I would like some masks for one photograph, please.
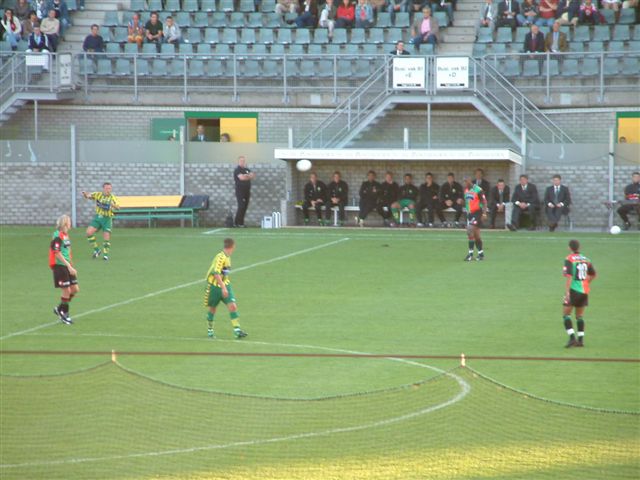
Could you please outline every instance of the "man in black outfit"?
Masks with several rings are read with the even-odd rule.
[[[624,190],[625,202],[622,206],[619,207],[617,211],[624,223],[623,229],[628,230],[631,226],[629,219],[628,214],[635,211],[640,219],[640,172],[637,171],[632,173],[632,183],[626,186]]]
[[[322,208],[327,202],[327,188],[325,184],[317,179],[317,174],[313,171],[310,175],[310,181],[304,186],[304,201],[302,207],[305,226],[309,224],[309,208],[312,207],[315,209],[319,225],[323,225],[322,214]]]
[[[359,192],[360,199],[359,206],[360,209],[356,220],[359,226],[364,226],[364,221],[367,215],[377,207],[381,189],[380,183],[376,181],[376,171],[370,170],[367,175],[367,180],[362,183]]]
[[[490,184],[484,177],[484,170],[481,168],[477,168],[474,173],[475,179],[474,177],[473,184],[477,185],[482,189],[487,199],[490,192]]]
[[[425,175],[425,183],[421,184],[419,190],[419,200],[417,212],[419,221],[418,227],[423,221],[422,211],[427,208],[428,221],[427,226],[432,228],[434,225],[434,215],[437,214],[440,221],[443,225],[446,222],[440,206],[439,196],[440,186],[434,182],[433,176],[430,172]]]
[[[460,226],[459,220],[462,214],[464,203],[464,195],[462,186],[457,181],[456,183],[454,173],[450,172],[447,176],[447,181],[441,186],[440,193],[441,209],[452,208],[455,210],[455,226]]]
[[[570,193],[568,187],[561,185],[561,176],[557,174],[553,176],[553,185],[548,187],[545,191],[544,199],[545,209],[549,224],[549,229],[552,233],[557,227],[561,216],[569,214],[569,207],[571,203]]]
[[[521,213],[528,213],[532,222],[528,230],[536,230],[536,214],[539,207],[539,198],[536,185],[528,183],[528,176],[524,174],[520,176],[520,183],[515,188],[512,197],[513,208],[511,222],[506,226],[512,231],[516,231],[519,227],[519,221]]]
[[[238,207],[235,218],[235,227],[244,228],[244,217],[249,204],[251,184],[251,180],[255,179],[255,173],[251,172],[246,166],[246,159],[243,155],[238,158],[238,165],[234,171],[235,190]]]
[[[334,206],[338,206],[339,216],[339,225],[342,226],[345,220],[345,206],[348,201],[348,186],[346,182],[341,179],[341,175],[339,171],[335,171],[331,182],[327,185],[328,193],[327,198],[326,219],[326,223],[330,224],[332,213],[332,209]]]
[[[498,212],[505,213],[506,203],[509,203],[510,195],[510,188],[505,183],[503,179],[499,179],[496,185],[491,190],[489,200],[490,224],[490,229],[495,229],[495,220]]]
[[[388,170],[385,175],[385,180],[381,185],[378,207],[377,211],[382,217],[385,224],[389,224],[389,220],[392,216],[391,207],[392,204],[397,201],[398,197],[399,186],[393,179],[393,174]]]

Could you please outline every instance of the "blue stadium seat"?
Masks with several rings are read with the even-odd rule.
[[[578,42],[572,41],[574,42],[570,42],[570,51],[578,53],[583,52],[585,51],[584,44],[582,41]]]
[[[558,76],[560,72],[559,71],[559,64],[558,60],[552,59],[548,61],[546,59],[543,64],[543,68],[542,69],[541,74],[545,76],[547,75],[547,70],[548,68],[549,75],[552,76]]]
[[[210,58],[212,53],[211,46],[210,44],[206,43],[202,43],[198,45],[197,46],[197,53],[202,59],[206,59]]]
[[[373,60],[378,53],[378,45],[369,43],[361,45],[361,55],[369,60]]]
[[[561,76],[568,77],[574,77],[578,75],[578,61],[575,59],[565,59],[562,63]]]
[[[110,27],[114,27],[120,25],[120,20],[118,16],[118,12],[116,11],[107,11],[106,10],[104,19],[102,24],[105,26]]]
[[[256,55],[255,59],[261,60],[265,59],[265,58],[267,54],[267,49],[266,45],[262,44],[254,44],[253,46],[252,44],[251,54]]]
[[[163,10],[162,0],[149,0],[148,3],[148,10],[151,11],[158,11],[158,12]]]
[[[292,43],[292,39],[291,30],[289,29],[280,29],[278,32],[278,40],[277,38],[278,43],[285,44],[290,44]]]
[[[384,12],[378,12],[378,13],[375,26],[378,28],[389,28],[392,26],[390,13]]]
[[[133,15],[136,12],[130,11],[123,11],[122,14],[122,20],[120,25],[123,26],[128,26],[129,21],[132,19]]]
[[[353,57],[354,60],[360,56],[360,52],[359,45],[350,43],[345,46],[345,52],[344,50],[345,55],[349,55]]]
[[[332,43],[335,44],[346,44],[347,42],[347,33],[346,29],[339,28],[334,30],[334,34],[332,39]]]
[[[127,54],[137,54],[138,52],[138,45],[135,43],[128,43],[124,44],[124,53]],[[120,44],[116,44],[114,45],[118,45]]]
[[[273,34],[274,30],[269,28],[262,28],[258,30],[258,39],[260,43],[267,44],[273,44],[274,42],[274,36]]]
[[[580,73],[583,76],[594,76],[599,75],[600,71],[598,59],[586,58],[583,61]]]
[[[222,33],[221,43],[231,44],[235,44],[238,43],[237,34],[237,33],[236,29],[232,28],[225,28]]]
[[[490,53],[498,55],[502,55],[506,54],[506,48],[507,44],[503,43],[493,43],[488,45],[490,48]],[[421,45],[421,49],[422,51],[422,47]]]
[[[296,29],[295,42],[295,43],[300,44],[306,44],[304,45],[311,43],[311,39],[310,30],[306,28],[298,28],[300,29]]]
[[[636,57],[624,57],[622,61],[623,62],[622,69],[622,73],[625,75],[629,75],[636,76],[640,74],[640,60]]]
[[[79,60],[79,71],[78,69],[80,75],[92,75],[96,73],[95,65],[92,59],[80,57]],[[5,42],[0,42],[0,52],[4,48],[3,45]],[[109,66],[111,64],[111,60],[102,59],[109,62]],[[10,43],[6,42],[8,46],[10,51]]]
[[[355,65],[353,70],[355,78],[368,78],[371,74],[371,67],[372,63],[368,60],[360,59],[355,62]]]
[[[593,41],[609,41],[610,39],[610,29],[608,25],[598,25],[594,27],[594,30]]]
[[[182,28],[187,28],[191,26],[191,17],[190,13],[183,11],[181,11],[176,13],[174,17],[177,24]]]
[[[220,5],[220,10],[226,12],[233,12],[234,10],[234,1],[232,0],[220,0],[219,7]]]
[[[606,23],[610,25],[615,24],[615,13],[613,10],[609,9],[599,9],[599,11],[602,15],[605,20]]]
[[[599,53],[604,51],[604,45],[602,41],[592,41],[587,44],[589,49],[589,52],[595,53]]]
[[[242,60],[246,59],[248,56],[249,52],[249,48],[247,44],[239,44],[241,43],[234,45],[234,53],[237,59]]]
[[[214,12],[212,15],[211,22],[211,26],[215,28],[223,28],[227,26],[227,18],[225,13],[223,12]]]
[[[340,78],[348,78],[352,77],[352,66],[350,60],[338,59],[337,64],[337,76]]]
[[[205,73],[207,76],[216,78],[228,76],[227,69],[228,67],[226,62],[218,59],[214,59],[209,61],[208,61],[205,67]]]
[[[635,12],[634,8],[622,8],[620,11],[619,24],[634,24],[635,22]],[[637,25],[636,28],[638,28]]]
[[[188,43],[181,43],[179,44],[178,45],[178,52],[180,55],[187,56],[192,56],[194,53],[194,44]]]
[[[258,28],[262,28],[263,24],[263,14],[258,12],[248,13],[247,25],[248,27],[256,29]]]
[[[266,78],[273,78],[277,77],[281,75],[281,70],[279,62],[274,60],[265,60],[263,64],[262,72],[262,76]]]
[[[128,38],[128,31],[126,27],[115,27],[111,36],[111,40],[112,42],[123,43],[127,42]]]
[[[478,29],[477,43],[489,43],[493,42],[492,31],[492,29],[488,27],[482,27]]]
[[[298,68],[298,63],[294,60],[287,59],[285,63],[286,73],[287,78],[291,77],[295,77],[299,75]]]
[[[256,37],[255,30],[250,28],[245,28],[240,31],[241,33],[241,42],[247,44],[252,44],[256,43]]]
[[[281,16],[273,12],[271,13],[266,14],[263,24],[264,27],[273,28],[280,28],[282,25],[281,26],[282,22]]]
[[[191,27],[193,28],[189,28],[185,35],[183,37],[184,41],[188,43],[194,44],[198,44],[202,42],[201,31],[199,28],[195,28]]]
[[[588,41],[590,40],[590,36],[589,27],[587,26],[577,26],[574,31],[574,36],[573,41],[576,42],[583,42]]]
[[[220,43],[215,46],[214,51],[216,58],[222,59],[226,59],[231,57],[231,53],[230,46],[227,44]]]
[[[524,41],[526,34],[530,32],[530,28],[528,27],[518,27],[516,30],[515,42],[522,45]]]
[[[198,59],[194,59],[189,62],[188,71],[188,75],[192,77],[200,77],[204,76],[204,64],[203,60]]]
[[[540,65],[538,60],[533,60],[529,59],[524,61],[522,73],[522,77],[540,77]]]
[[[487,47],[485,43],[475,43],[473,46],[473,57],[481,57],[487,54]]]
[[[109,76],[113,75],[112,64],[111,60],[102,58],[97,61],[97,68],[96,72],[98,75],[105,76]]]
[[[244,77],[255,78],[261,76],[261,71],[259,62],[255,60],[246,60],[242,66],[240,70],[240,74]]]
[[[630,41],[629,44],[628,50],[631,52],[637,53],[640,52],[640,41]]]
[[[199,11],[195,13],[194,22],[193,20],[192,26],[199,28],[205,28],[209,26],[209,18],[207,12],[203,12]]]
[[[633,30],[632,40],[636,41],[640,41],[640,25],[636,26],[635,26]]]
[[[439,25],[440,28],[445,28],[448,26],[449,22],[448,14],[442,11],[438,11],[434,13],[433,14]]]
[[[201,6],[200,10],[206,12],[215,12],[216,10],[216,0],[201,0]]]
[[[143,54],[152,55],[156,55],[157,53],[157,49],[155,44],[149,43],[144,43],[142,46],[142,52]]]
[[[310,55],[321,55],[323,52],[323,45],[315,43],[312,43],[308,45],[307,49],[307,53]]]
[[[274,45],[270,45],[270,53],[273,58],[274,55],[283,56],[284,56],[285,52],[285,48],[284,45],[280,44],[272,44]]]
[[[118,56],[122,53],[121,51],[121,47],[119,43],[107,43],[105,52],[107,56],[107,57],[111,57]],[[135,44],[132,45],[136,46]]]
[[[304,56],[306,54],[305,49],[303,44],[291,44],[288,49],[288,53],[294,55]]]
[[[183,10],[189,12],[193,13],[198,12],[199,8],[198,7],[198,0],[184,0],[183,3]]]
[[[617,58],[605,58],[604,61],[604,72],[603,72],[605,76],[615,76],[620,74],[620,68],[619,63]]]
[[[227,26],[233,28],[241,28],[245,27],[245,18],[244,13],[240,12],[235,12],[231,13],[229,22]]]
[[[426,43],[428,44],[424,44],[420,45],[420,49],[419,54],[422,55],[432,55],[435,53],[433,44]]]
[[[133,11],[143,11],[147,10],[147,6],[145,0],[131,0],[130,5],[130,9]]]
[[[315,61],[303,58],[300,62],[298,72],[298,76],[306,78],[311,78],[316,76],[316,72]]]
[[[326,45],[325,49],[327,54],[336,55],[342,54],[343,52],[343,45],[334,43]]]
[[[184,60],[176,58],[172,62],[168,64],[168,75],[174,77],[180,77],[184,76],[185,72],[185,65]]]
[[[178,12],[181,10],[180,1],[181,0],[164,0],[164,9],[168,11],[174,12]]]
[[[405,12],[398,12],[395,16],[395,20],[394,25],[397,27],[408,27],[410,26],[409,13]]]
[[[137,75],[140,76],[146,76],[150,75],[149,61],[145,59],[139,58],[138,58],[135,63],[135,70]]]
[[[204,42],[210,44],[215,44],[219,43],[219,33],[217,28],[213,28],[209,27],[211,28],[206,28],[205,31]]]
[[[329,43],[328,32],[328,30],[324,28],[316,28],[314,34],[313,43],[320,44],[325,44]]]
[[[630,25],[616,25],[612,39],[612,40],[617,41],[629,41],[631,37],[630,34]],[[635,29],[638,30],[638,28]]]
[[[167,43],[163,43],[161,46],[161,51],[159,52],[163,55],[168,55],[172,56],[175,55],[175,45],[173,44]],[[155,45],[153,45],[153,46],[155,50]]]
[[[320,78],[329,78],[333,77],[333,60],[318,60],[316,70],[316,75]]]
[[[365,34],[365,29],[363,28],[354,28],[351,30],[351,34],[350,43],[353,44],[362,44],[366,43]]]
[[[521,75],[521,69],[520,64],[518,60],[509,59],[504,62],[503,67],[501,70],[503,74],[508,77],[516,77]]]
[[[74,12],[78,10],[78,5],[76,0],[67,0],[66,2],[68,10],[72,12]]]
[[[265,13],[271,13],[275,11],[276,0],[262,0],[260,6],[262,12]]]
[[[608,45],[607,49],[608,53],[609,51],[608,56],[612,58],[616,58],[624,56],[624,42],[620,41],[611,41]],[[614,52],[616,53],[611,53]]]
[[[383,44],[384,42],[384,31],[380,28],[373,28],[369,29],[369,36],[368,41],[369,43],[378,44]]]
[[[512,41],[512,33],[511,28],[507,27],[501,27],[496,30],[497,33],[495,41],[499,43],[511,43]]]
[[[254,12],[255,10],[254,0],[240,0],[238,9],[239,11],[248,13],[250,12]]]

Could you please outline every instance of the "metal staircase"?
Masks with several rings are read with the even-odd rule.
[[[508,80],[489,62],[479,59],[469,58],[469,88],[461,91],[442,91],[437,89],[435,80],[436,64],[436,57],[426,57],[426,89],[409,91],[393,90],[391,81],[392,58],[375,72],[364,82],[327,117],[306,136],[297,146],[301,148],[346,148],[365,130],[383,118],[386,112],[401,104],[470,104],[478,110],[516,146],[520,148],[522,131],[526,129],[528,141],[544,143],[573,143],[572,139]]]

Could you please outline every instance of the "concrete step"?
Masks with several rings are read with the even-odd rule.
[[[454,23],[460,19],[475,19],[479,17],[479,10],[475,11],[469,10],[465,11],[456,12],[454,16]]]
[[[470,27],[474,29],[474,31],[477,27],[478,21],[475,17],[471,19],[462,19],[460,20],[456,18],[454,22],[454,26],[465,27]]]
[[[450,34],[448,31],[444,36],[444,43],[448,44],[463,43],[472,43],[475,39],[475,35],[470,35],[466,34],[462,35]]]
[[[479,12],[479,10],[482,4],[486,2],[468,2],[458,3],[456,12],[473,11]]]
[[[475,35],[476,33],[475,29],[471,27],[458,26],[454,26],[452,27],[448,27],[445,31],[447,35]]]
[[[457,55],[471,55],[473,46],[473,43],[442,43],[438,45],[437,52],[438,55],[446,55],[450,54]]]

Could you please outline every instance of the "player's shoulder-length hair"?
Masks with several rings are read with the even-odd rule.
[[[70,216],[66,214],[62,214],[64,215],[59,216],[57,220],[56,221],[56,228],[59,230],[64,228],[68,225],[70,225],[71,221]]]

